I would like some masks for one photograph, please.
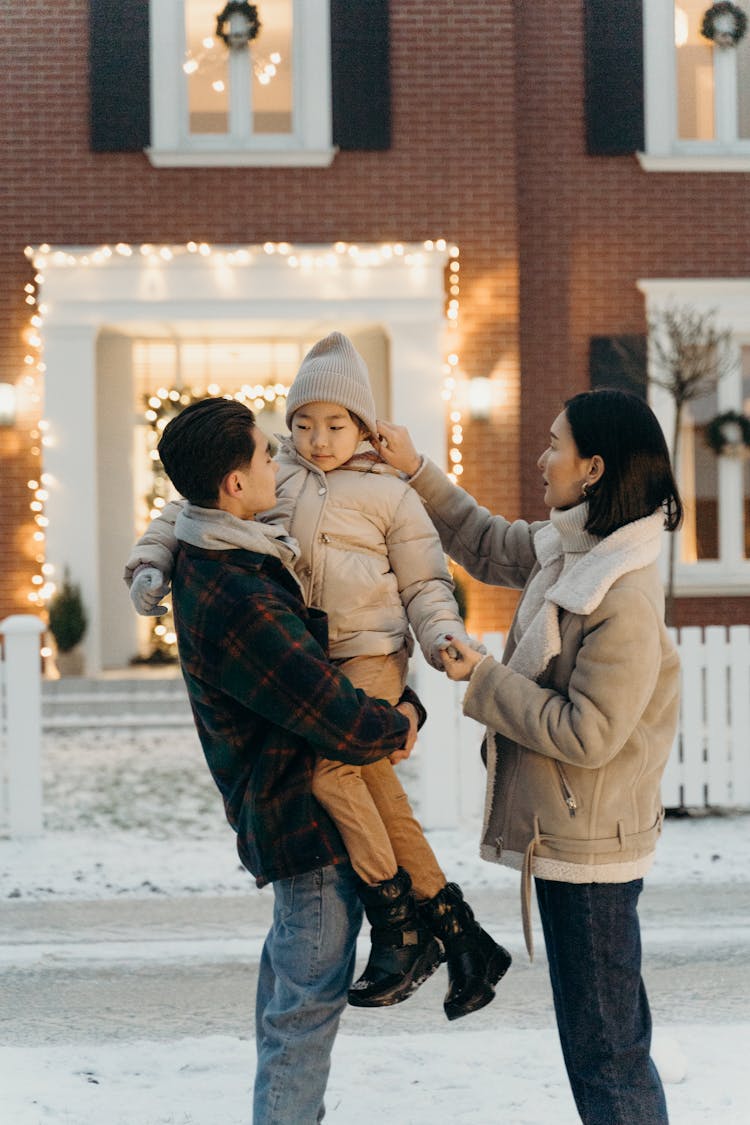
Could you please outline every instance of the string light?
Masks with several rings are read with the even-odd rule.
[[[457,343],[458,333],[460,278],[459,248],[440,238],[419,244],[398,242],[364,246],[340,240],[329,247],[296,246],[284,241],[235,248],[224,253],[222,264],[246,266],[261,255],[282,257],[289,269],[310,272],[336,271],[344,257],[357,267],[374,269],[397,262],[407,269],[424,265],[430,255],[448,253],[445,312],[448,347],[443,369],[442,397],[449,412],[448,478],[455,484],[463,472],[461,446],[463,439],[462,414],[455,395],[462,381]],[[157,246],[150,243],[131,244],[123,241],[79,251],[55,249],[46,243],[25,247],[24,254],[36,271],[33,281],[24,284],[23,299],[31,311],[24,337],[28,350],[24,358],[25,375],[22,379],[31,403],[37,407],[42,401],[41,379],[46,369],[43,359],[43,327],[46,307],[40,300],[46,267],[58,269],[85,267],[96,269],[106,267],[116,257],[127,259],[139,254],[155,268],[168,268],[172,260],[195,254],[208,259],[215,251],[210,243],[190,240],[183,245]],[[205,394],[232,397],[259,411],[287,395],[284,384],[246,387],[231,396],[212,383],[204,393],[177,387],[159,388],[145,402],[144,420],[153,432],[149,458],[156,478],[160,463],[155,447],[172,409],[172,413]],[[46,526],[45,505],[54,484],[48,473],[29,480],[30,537],[34,545],[34,568],[29,578],[28,602],[43,610],[55,590],[53,566],[45,561]],[[48,422],[40,421],[29,433],[31,458],[41,458],[42,447],[55,444]],[[162,509],[167,499],[155,488],[148,498],[151,517]],[[157,635],[171,647],[175,642],[173,630],[165,626]]]

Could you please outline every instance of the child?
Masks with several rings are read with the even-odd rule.
[[[283,439],[278,456],[277,505],[262,518],[285,527],[301,546],[296,570],[307,604],[323,608],[329,616],[329,655],[356,687],[395,704],[403,692],[414,631],[426,658],[439,669],[447,634],[471,643],[460,620],[438,536],[415,492],[371,450],[359,450],[362,440],[377,433],[376,412],[366,365],[348,338],[336,331],[315,345],[304,359],[288,394],[286,419],[292,439]],[[313,792],[338,826],[354,868],[362,880],[361,897],[371,926],[372,948],[365,971],[349,992],[349,1003],[365,1007],[383,1006],[403,1000],[437,968],[434,937],[442,943],[448,967],[449,988],[444,1005],[448,1019],[456,1019],[491,1002],[495,985],[510,965],[510,955],[478,925],[458,886],[447,881],[416,819],[388,758],[359,768],[321,759],[314,775]],[[175,543],[172,524],[180,507],[171,504],[142,538],[127,563],[126,580],[134,579],[131,595],[140,612],[152,612],[171,570]],[[415,931],[413,902],[420,904]]]

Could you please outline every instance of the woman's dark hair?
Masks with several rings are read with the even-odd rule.
[[[255,452],[255,416],[246,406],[232,399],[206,398],[189,405],[167,424],[158,445],[159,456],[170,479],[179,493],[191,503],[201,507],[216,507],[221,483],[228,473],[250,462]]]
[[[588,490],[589,516],[585,529],[598,536],[604,537],[630,522],[650,515],[661,507],[665,512],[665,528],[674,532],[682,520],[683,509],[663,432],[654,413],[643,399],[631,393],[611,388],[603,388],[574,396],[565,402],[565,413],[579,454],[583,459],[599,454],[604,463],[604,475]]]

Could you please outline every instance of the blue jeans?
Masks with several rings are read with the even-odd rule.
[[[357,879],[349,865],[334,865],[272,883],[275,897],[273,921],[261,955],[256,1002],[257,1071],[255,1079],[253,1125],[314,1125],[324,1117],[324,1094],[328,1078],[332,1048],[353,976],[357,937],[363,916],[356,890]]]
[[[536,878],[535,883],[549,964],[549,970],[562,1052],[578,1111],[585,1125],[666,1125],[668,1118],[662,1083],[650,1057],[651,1017],[641,973],[641,946],[637,904],[643,883],[642,879],[620,884],[573,884]]]

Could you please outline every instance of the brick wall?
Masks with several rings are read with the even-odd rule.
[[[568,396],[588,388],[588,349],[590,336],[646,332],[644,301],[635,284],[640,277],[747,277],[750,269],[750,175],[645,173],[634,156],[611,157],[589,156],[585,152],[583,5],[567,5],[564,12],[555,0],[537,0],[532,4],[516,2],[519,209],[521,292],[522,437],[520,463],[521,509],[525,516],[545,515],[535,462],[545,444],[549,424]],[[722,624],[750,620],[750,599],[707,598],[690,600],[678,610],[679,618]]]
[[[517,509],[517,301],[512,4],[468,0],[460,6],[403,0],[391,4],[393,143],[389,152],[340,153],[328,169],[154,169],[143,154],[93,154],[88,148],[87,11],[85,0],[60,0],[52,17],[44,0],[29,0],[22,21],[5,6],[0,9],[0,64],[9,81],[0,112],[7,191],[0,201],[0,361],[5,371],[22,372],[24,354],[19,335],[28,318],[22,290],[30,275],[22,250],[27,243],[96,244],[107,242],[213,242],[418,240],[443,235],[461,247],[461,355],[465,368],[475,374],[489,374],[501,360],[509,375],[511,408],[503,413],[500,443],[485,430],[468,436],[478,453],[467,457],[466,482],[488,505]],[[0,597],[0,614],[23,609],[29,573],[20,549],[29,533],[18,525],[28,514],[29,441],[21,428],[0,440],[3,459],[14,463],[0,496],[0,532],[7,569]],[[481,588],[470,594],[474,623],[494,627],[508,599]],[[440,393],[441,373],[436,372],[436,394]]]

